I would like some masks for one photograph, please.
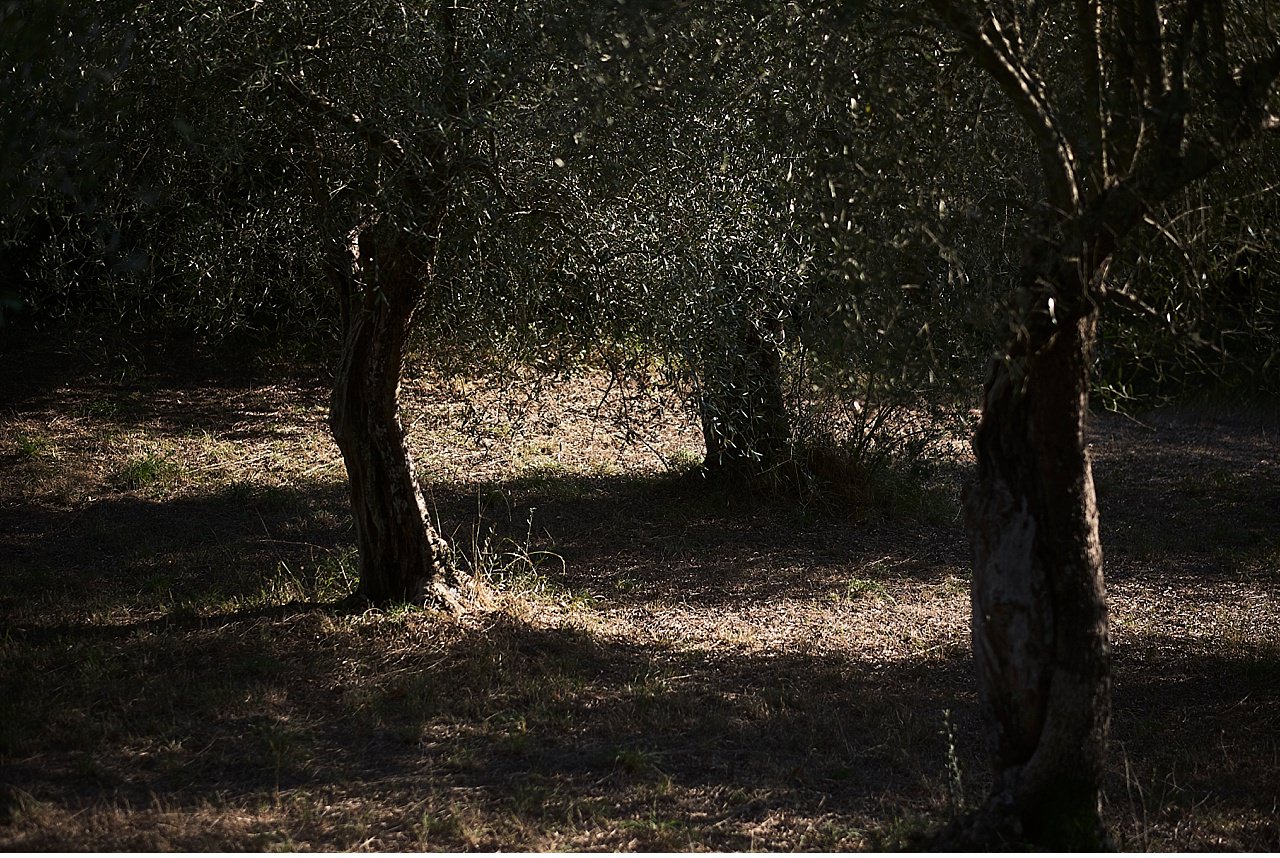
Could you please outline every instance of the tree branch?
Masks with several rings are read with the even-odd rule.
[[[1076,172],[1076,158],[1069,141],[1060,129],[1041,82],[1015,55],[998,19],[992,13],[983,27],[965,10],[960,9],[958,0],[929,0],[932,7],[946,25],[956,34],[977,64],[989,73],[1009,98],[1015,110],[1028,128],[1037,144],[1051,204],[1063,212],[1076,211],[1080,198],[1080,190]]]
[[[1137,57],[1140,63],[1143,101],[1148,106],[1156,102],[1165,92],[1167,83],[1164,56],[1163,26],[1157,0],[1138,0],[1136,14]]]
[[[1079,32],[1079,58],[1084,101],[1088,107],[1086,113],[1086,129],[1089,151],[1085,154],[1088,162],[1087,169],[1092,185],[1098,188],[1104,188],[1111,173],[1107,157],[1106,113],[1103,98],[1102,65],[1100,30],[1101,24],[1101,12],[1099,0],[1076,0],[1077,27]]]
[[[296,103],[322,115],[351,131],[372,149],[387,159],[394,166],[401,166],[406,158],[406,152],[400,141],[370,124],[358,114],[344,109],[325,97],[305,87],[291,75],[283,75],[283,92]]]
[[[1186,338],[1198,346],[1205,348],[1221,357],[1228,357],[1227,353],[1219,346],[1205,337],[1196,329],[1180,326],[1173,321],[1171,314],[1162,314],[1133,294],[1124,289],[1101,287],[1100,294],[1103,299],[1127,310],[1136,316],[1149,318],[1157,321],[1176,337]]]

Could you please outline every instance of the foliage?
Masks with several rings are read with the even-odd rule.
[[[1102,329],[1098,386],[1103,400],[1111,406],[1131,410],[1172,397],[1274,398],[1280,394],[1280,220],[1276,191],[1279,141],[1273,135],[1253,142],[1234,163],[1151,214],[1145,233],[1116,267],[1115,279],[1125,291],[1144,296],[1141,305],[1129,306],[1112,315]]]
[[[337,313],[324,279],[321,193],[379,194],[379,183],[332,117],[300,108],[288,88],[300,80],[335,107],[412,140],[444,132],[475,166],[456,184],[438,261],[441,275],[418,340],[433,360],[458,367],[515,362],[550,368],[589,362],[632,375],[661,374],[697,407],[718,389],[745,322],[785,356],[789,412],[802,422],[808,398],[859,388],[845,403],[864,402],[873,389],[890,406],[952,399],[973,388],[999,326],[998,295],[1017,264],[1011,241],[1030,217],[1019,201],[1040,181],[1011,116],[978,73],[916,25],[820,3],[773,7],[728,3],[712,15],[682,4],[583,8],[578,16],[549,16],[536,4],[467,7],[457,60],[468,100],[463,122],[445,122],[431,82],[442,74],[438,4],[366,2],[344,11],[317,0],[264,6],[155,4],[116,0],[73,9],[54,2],[13,4],[0,35],[12,47],[5,82],[26,98],[4,100],[4,268],[38,312],[216,337],[229,333],[328,338]],[[1216,378],[1273,379],[1274,269],[1268,198],[1246,195],[1246,178],[1276,162],[1265,147],[1197,199],[1179,199],[1117,269],[1146,283],[1147,313],[1107,324],[1100,386],[1112,401]],[[1224,294],[1238,269],[1253,282],[1249,315]]]

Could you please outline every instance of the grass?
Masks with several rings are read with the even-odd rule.
[[[887,591],[883,584],[874,580],[857,577],[852,577],[844,588],[843,594],[838,593],[835,595],[854,600],[872,597],[887,597]]]
[[[155,453],[148,453],[127,461],[113,474],[112,481],[117,487],[125,491],[132,491],[157,487],[171,487],[176,484],[181,475],[181,469],[178,464]]]
[[[264,576],[259,589],[241,604],[248,607],[262,607],[301,603],[337,603],[354,592],[358,578],[358,555],[352,547],[345,547],[324,555],[310,564],[300,564],[294,569],[286,560],[279,560],[271,574]]]
[[[337,455],[323,428],[324,391],[295,381],[231,389],[176,388],[157,378],[114,393],[87,380],[25,403],[2,421],[7,437],[36,439],[35,452],[3,458],[0,669],[0,845],[13,849],[227,850],[840,850],[899,848],[983,795],[987,779],[968,659],[967,546],[952,513],[902,503],[893,515],[858,518],[841,509],[743,497],[697,477],[697,428],[670,412],[660,425],[635,427],[652,449],[629,447],[587,422],[601,398],[583,379],[552,391],[525,418],[477,393],[422,379],[406,385],[414,448],[432,487],[433,510],[463,563],[495,592],[491,608],[461,620],[422,610],[367,611],[347,600],[357,573]],[[1116,647],[1115,739],[1105,813],[1123,846],[1158,849],[1275,849],[1280,651],[1274,592],[1278,571],[1265,513],[1278,474],[1259,465],[1258,436],[1229,437],[1210,461],[1192,440],[1159,445],[1109,428],[1098,442]],[[462,404],[507,429],[504,443],[484,446],[450,422]],[[1186,463],[1200,461],[1215,479],[1191,486]],[[1216,545],[1199,545],[1186,533],[1223,533]],[[117,408],[89,415],[84,402],[119,403]]]
[[[15,438],[13,444],[13,456],[19,462],[31,462],[41,459],[50,453],[53,448],[52,442],[46,437],[20,433]]]

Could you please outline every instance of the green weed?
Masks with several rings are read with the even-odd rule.
[[[114,399],[92,399],[80,406],[78,412],[83,418],[98,420],[112,420],[119,416],[122,410],[121,404]]]
[[[154,453],[148,453],[130,460],[113,474],[112,481],[117,488],[127,491],[134,491],[156,487],[170,487],[176,483],[181,476],[182,470],[180,464]]]
[[[27,462],[38,460],[52,451],[53,445],[49,439],[40,436],[30,435],[24,433],[17,436],[14,442],[14,456],[19,461]]]
[[[849,580],[844,590],[843,596],[850,600],[857,600],[872,597],[886,597],[888,593],[884,585],[879,582],[864,578],[854,577]]]

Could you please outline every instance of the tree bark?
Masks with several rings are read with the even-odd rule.
[[[760,322],[745,320],[738,338],[718,345],[725,350],[705,368],[700,407],[706,453],[704,467],[709,473],[747,479],[784,475],[783,471],[792,459],[791,427],[786,409],[778,331],[761,331]]]
[[[1269,107],[1280,70],[1280,49],[1273,38],[1250,58],[1231,58],[1228,19],[1221,2],[1191,3],[1164,21],[1162,4],[1077,3],[1077,34],[1064,36],[1083,66],[1084,101],[1075,103],[1076,116],[1058,113],[1020,35],[1028,10],[998,4],[932,0],[929,4],[1000,87],[1038,146],[1047,195],[1043,228],[1031,235],[1017,295],[1023,299],[1007,355],[993,366],[985,387],[982,422],[973,442],[979,470],[966,499],[966,519],[973,547],[973,645],[996,775],[992,794],[983,809],[941,836],[939,845],[978,847],[1026,844],[1053,849],[1097,849],[1107,845],[1098,810],[1109,709],[1109,649],[1096,500],[1084,434],[1096,304],[1108,257],[1153,206],[1215,169],[1259,130],[1280,127]]]
[[[983,415],[973,445],[977,460],[977,478],[965,494],[966,520],[973,552],[973,649],[996,779],[987,804],[969,821],[965,840],[974,845],[1026,843],[1052,849],[1099,849],[1107,843],[1098,810],[1109,716],[1110,683],[1108,629],[1096,500],[1084,433],[1088,407],[1089,375],[1096,311],[1088,301],[1090,274],[1080,255],[1057,251],[1051,259],[1025,264],[1022,282],[1031,307],[1003,359],[994,362],[984,389]],[[1074,296],[1075,311],[1058,305],[1053,296]]]
[[[406,342],[414,311],[431,271],[405,270],[401,259],[378,260],[366,235],[350,256],[358,276],[377,279],[364,285],[364,300],[345,317],[345,335],[330,407],[330,425],[348,472],[351,504],[359,557],[359,594],[378,605],[401,603],[427,604],[461,613],[476,597],[474,584],[461,576],[453,565],[449,546],[431,524],[406,441],[400,417],[399,388]]]

